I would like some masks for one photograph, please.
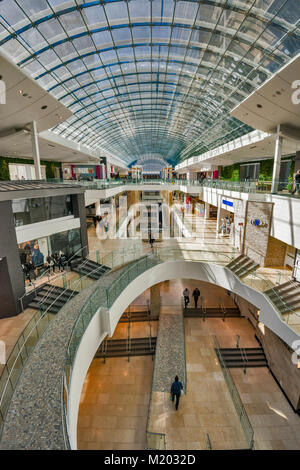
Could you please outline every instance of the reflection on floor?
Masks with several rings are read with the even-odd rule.
[[[126,449],[139,450],[145,449],[146,443],[146,428],[153,369],[153,362],[150,356],[131,357],[130,362],[125,358],[115,358],[107,359],[105,365],[102,359],[94,359],[90,367],[84,383],[79,411],[78,426],[78,449],[104,450],[122,450]]]
[[[232,375],[254,430],[256,449],[261,450],[300,450],[300,417],[294,412],[272,376],[266,368],[256,368],[254,369],[248,369],[246,376],[241,369],[231,369]]]

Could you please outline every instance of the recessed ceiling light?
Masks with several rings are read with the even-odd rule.
[[[257,108],[262,108],[262,105],[261,104],[257,104]]]
[[[19,90],[19,94],[23,94],[23,90]]]

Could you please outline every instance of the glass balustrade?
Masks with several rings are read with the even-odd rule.
[[[92,318],[100,307],[109,308],[125,288],[138,276],[147,270],[165,261],[180,260],[218,264],[224,266],[237,256],[235,250],[224,252],[213,252],[206,250],[199,250],[179,249],[167,247],[153,249],[150,254],[143,254],[136,250],[129,250],[123,249],[113,253],[103,253],[100,258],[102,263],[114,269],[120,266],[125,266],[109,287],[96,289],[85,303],[81,310],[72,332],[67,352],[64,380],[64,395],[66,400],[73,363],[77,349],[83,334]],[[37,312],[24,329],[12,351],[3,369],[0,379],[0,426],[3,421],[22,369],[31,351],[51,321],[54,315],[49,312],[50,306]],[[274,283],[254,271],[240,281],[262,292],[274,288]],[[72,297],[72,293],[80,292],[93,282],[85,275],[79,275],[78,279],[67,281],[64,286],[69,292],[69,301]],[[288,322],[288,317],[284,316],[283,320]],[[255,284],[255,279],[262,282]],[[94,271],[102,269],[102,265]]]

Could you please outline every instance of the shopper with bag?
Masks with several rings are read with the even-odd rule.
[[[178,376],[177,377],[176,375],[175,380],[172,384],[170,394],[171,392],[171,399],[174,403],[175,396],[176,398],[175,406],[176,410],[178,410],[179,402],[181,394],[183,394],[183,385],[181,381],[180,383]]]

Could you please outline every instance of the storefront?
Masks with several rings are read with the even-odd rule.
[[[9,163],[9,168],[10,180],[35,180],[36,178],[35,168],[33,164],[25,164]],[[41,171],[42,179],[46,179],[46,167],[45,165],[41,165]]]
[[[104,161],[98,165],[84,165],[66,164],[62,164],[63,179],[89,180],[100,179],[106,179],[106,165]],[[105,159],[100,159],[103,160]]]
[[[63,196],[44,197],[25,199],[16,199],[12,201],[12,206],[15,224],[16,227],[41,222],[48,220],[64,217],[73,214],[72,199],[70,195],[61,195]]]

